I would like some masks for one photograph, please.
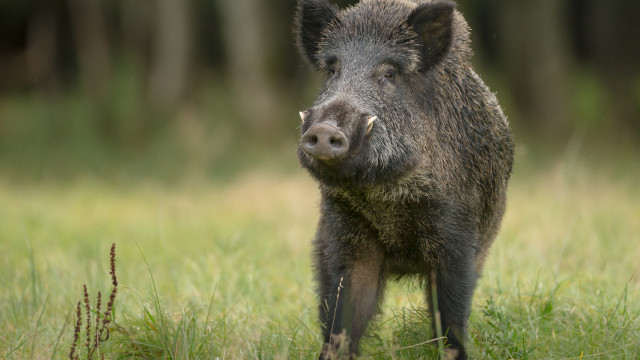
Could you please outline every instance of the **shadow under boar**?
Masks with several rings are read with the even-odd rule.
[[[326,75],[324,87],[312,107],[302,112],[301,138],[298,153],[300,162],[319,183],[321,195],[321,215],[314,243],[314,258],[320,304],[320,321],[325,335],[321,358],[329,358],[344,352],[351,357],[357,354],[359,341],[368,323],[377,312],[387,279],[416,274],[422,279],[427,304],[432,305],[431,286],[434,278],[442,328],[447,337],[445,350],[448,358],[467,359],[464,342],[474,288],[488,250],[497,234],[505,207],[506,188],[512,169],[514,145],[509,125],[495,97],[470,66],[471,55],[468,25],[452,3],[445,1],[367,0],[342,10],[324,0],[298,0],[294,31],[300,51],[313,67]]]

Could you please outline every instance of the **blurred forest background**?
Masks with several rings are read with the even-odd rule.
[[[311,104],[321,81],[298,56],[290,29],[296,0],[0,0],[0,175],[10,180],[56,180],[81,175],[119,179],[144,177],[170,179],[192,174],[220,177],[256,163],[270,162],[283,167],[296,166],[294,152],[298,134],[298,111]],[[459,0],[459,6],[472,28],[475,68],[497,94],[515,130],[520,152],[564,151],[568,148],[594,147],[594,153],[618,157],[618,151],[634,157],[640,133],[640,2],[633,0],[549,0],[527,1],[493,0]],[[356,2],[340,0],[335,2],[343,7]]]

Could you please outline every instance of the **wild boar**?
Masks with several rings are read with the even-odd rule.
[[[299,50],[312,66],[326,76],[323,89],[311,107],[300,113],[302,121],[298,156],[301,164],[318,182],[321,195],[321,215],[314,243],[314,259],[320,302],[320,320],[324,333],[323,360],[345,350],[351,356],[357,355],[359,339],[379,307],[387,279],[416,275],[423,280],[426,304],[432,304],[431,287],[433,273],[442,328],[447,335],[447,357],[467,359],[464,342],[474,288],[489,248],[497,234],[505,208],[507,184],[512,170],[514,145],[509,125],[494,95],[474,71],[470,63],[471,54],[468,24],[450,1],[366,0],[342,10],[324,0],[299,0],[294,25]],[[344,330],[348,338],[348,350],[339,339]]]

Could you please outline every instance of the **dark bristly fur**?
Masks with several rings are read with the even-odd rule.
[[[513,162],[513,141],[509,126],[495,97],[473,70],[469,62],[471,53],[468,26],[451,1],[368,0],[341,11],[325,0],[298,0],[295,30],[300,51],[315,69],[327,73],[324,88],[313,105],[305,113],[301,130],[303,135],[316,124],[327,124],[344,134],[349,146],[347,154],[327,161],[301,147],[298,152],[300,162],[319,183],[322,199],[321,216],[314,244],[316,270],[320,302],[320,321],[324,327],[323,359],[335,355],[340,343],[348,343],[351,356],[357,354],[359,341],[378,308],[387,278],[417,275],[423,279],[426,299],[430,301],[431,271],[435,271],[437,301],[443,330],[447,335],[448,357],[467,359],[464,342],[474,288],[488,250],[498,231],[505,206],[506,189]],[[366,122],[374,116],[378,117],[369,133]],[[349,341],[335,341],[344,330]],[[336,297],[341,277],[343,287],[340,296]]]

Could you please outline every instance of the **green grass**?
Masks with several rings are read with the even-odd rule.
[[[7,359],[54,359],[67,357],[72,336],[76,302],[82,298],[82,284],[86,283],[91,294],[110,292],[109,246],[117,243],[118,296],[109,340],[100,348],[109,358],[240,359],[304,359],[317,357],[320,344],[310,260],[310,241],[317,218],[318,198],[315,184],[302,171],[284,175],[258,169],[221,184],[191,178],[171,185],[140,180],[128,183],[80,177],[64,183],[0,181],[0,357]],[[640,359],[640,189],[637,184],[640,174],[636,159],[620,166],[583,166],[581,162],[559,160],[546,165],[517,167],[510,187],[509,204],[502,230],[492,250],[475,295],[468,342],[473,358],[502,359]],[[437,350],[429,340],[428,318],[421,309],[424,301],[416,283],[406,282],[389,287],[384,308],[364,342],[362,359],[415,359],[436,356]]]

